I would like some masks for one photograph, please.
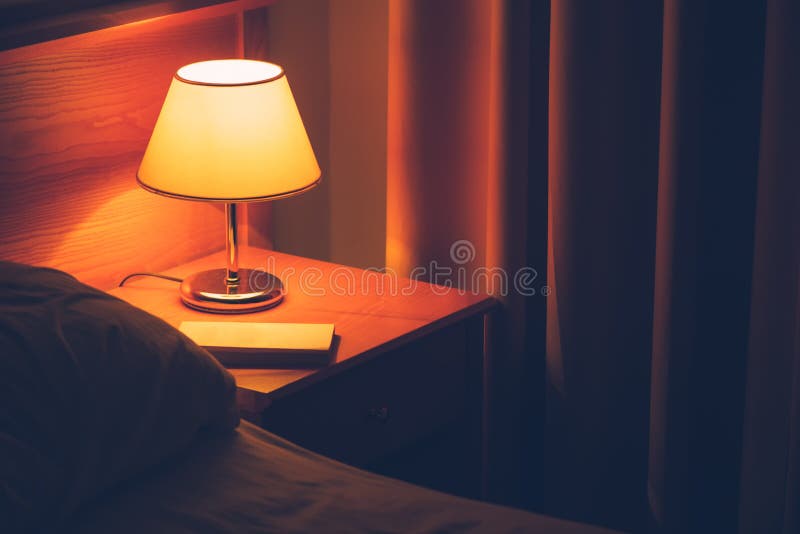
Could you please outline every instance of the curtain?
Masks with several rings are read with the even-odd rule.
[[[727,10],[721,3],[681,1],[665,2],[657,251],[650,444],[649,497],[655,522],[667,531],[736,531],[745,375],[749,325],[755,213],[759,154],[765,24],[765,3],[748,2]]]
[[[536,267],[536,289],[546,287],[546,77],[530,80],[530,65],[547,68],[548,2],[523,0],[492,2],[481,0],[389,0],[388,130],[387,135],[387,267],[407,276],[435,261],[440,267],[462,270],[467,281],[480,269],[499,269],[512,274],[528,264]],[[535,493],[523,476],[541,468],[541,452],[529,452],[542,444],[540,432],[543,418],[544,300],[497,289],[495,293],[505,306],[494,318],[489,336],[495,344],[488,367],[491,414],[487,422],[487,451],[490,469],[486,474],[489,498],[510,504],[529,505]],[[467,254],[458,258],[458,248]],[[532,117],[538,127],[530,127]]]
[[[602,2],[558,1],[552,3],[550,55],[549,192],[549,281],[554,291],[547,299],[547,347],[546,508],[559,514],[632,530],[640,522],[645,502],[647,438],[658,154],[659,78],[661,47],[661,8],[656,2]]]
[[[767,10],[767,26],[760,154],[758,178],[754,265],[749,344],[739,518],[740,532],[800,532],[800,285],[797,278],[800,267],[800,123],[800,31],[800,3],[788,1],[769,2]]]
[[[536,269],[536,294],[495,291],[504,305],[490,329],[489,496],[496,500],[625,530],[669,532],[797,532],[800,503],[800,390],[798,254],[800,160],[799,7],[795,0],[734,2],[707,0],[624,1],[390,0],[387,189],[387,266],[406,273],[433,260],[452,265],[452,244],[466,239],[473,248],[467,268]]]

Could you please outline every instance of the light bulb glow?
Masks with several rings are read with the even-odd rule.
[[[281,77],[285,71],[279,66],[271,63],[260,61],[237,59],[228,59],[226,60],[213,60],[194,63],[181,67],[176,74],[176,78],[182,81],[195,84],[206,85],[232,86],[265,83]]]

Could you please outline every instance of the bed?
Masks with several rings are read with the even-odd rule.
[[[536,532],[557,533],[602,532],[587,526],[450,496],[359,470],[314,454],[244,421],[234,434],[215,436],[199,441],[172,463],[146,473],[124,486],[102,497],[77,514],[69,523],[70,531],[90,533],[121,532],[423,532]]]

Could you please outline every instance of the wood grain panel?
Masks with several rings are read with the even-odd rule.
[[[267,4],[274,0],[57,0],[10,0],[10,5],[0,5],[0,51],[98,30],[190,10],[195,14],[203,10],[198,8],[220,4],[218,12],[246,9]]]
[[[137,189],[135,173],[175,68],[196,60],[235,56],[238,39],[236,15],[231,13],[209,18],[193,16],[187,13],[104,30],[0,53],[0,258],[63,268],[96,287],[113,287],[122,274],[136,270],[160,270],[217,249],[222,245],[222,216],[214,206],[158,197]]]

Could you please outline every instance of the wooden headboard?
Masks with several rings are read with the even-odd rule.
[[[174,71],[183,64],[205,59],[235,57],[266,58],[266,0],[240,0],[16,48],[0,52],[0,258],[62,269],[99,288],[112,288],[125,273],[144,270],[158,271],[222,248],[225,225],[219,208],[208,204],[170,199],[147,193],[136,185],[135,174]],[[268,207],[260,205],[249,208],[241,241],[268,247]]]

